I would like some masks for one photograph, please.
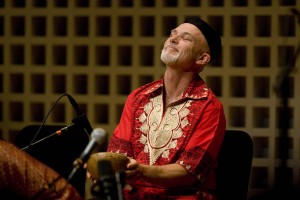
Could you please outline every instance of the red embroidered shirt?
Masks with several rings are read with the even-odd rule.
[[[222,104],[205,84],[203,80],[199,76],[193,81],[192,81],[180,98],[175,102],[164,108],[163,99],[163,80],[159,80],[141,87],[133,91],[129,96],[125,104],[121,119],[113,134],[110,139],[108,151],[121,153],[134,158],[140,163],[151,165],[164,165],[174,163],[181,164],[188,172],[197,176],[200,181],[193,187],[167,188],[163,188],[147,183],[139,183],[140,187],[135,188],[131,191],[124,192],[124,199],[154,199],[158,198],[171,199],[184,199],[185,197],[189,199],[215,199],[213,192],[215,188],[215,176],[214,171],[217,166],[217,158],[224,135],[226,123]]]

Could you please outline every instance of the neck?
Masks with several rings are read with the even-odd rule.
[[[193,72],[181,72],[183,71],[178,72],[178,71],[167,68],[167,69],[164,75],[164,95],[165,105],[167,106],[180,98],[188,86],[195,77],[196,75],[198,75]]]

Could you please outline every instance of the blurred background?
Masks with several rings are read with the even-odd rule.
[[[287,186],[299,188],[300,183],[300,79],[299,70],[300,60],[297,56],[297,51],[300,40],[300,1],[296,0],[0,0],[0,138],[14,143],[17,134],[25,127],[32,124],[41,124],[56,101],[58,101],[45,122],[48,125],[69,125],[77,114],[67,98],[59,98],[65,93],[72,95],[88,119],[93,128],[102,127],[110,135],[118,123],[126,97],[134,89],[144,84],[162,78],[164,66],[160,59],[161,47],[171,31],[188,16],[199,16],[211,24],[222,36],[222,55],[207,67],[201,75],[223,103],[227,120],[227,129],[243,130],[251,135],[254,145],[254,155],[249,187],[249,199],[253,199],[273,189],[275,183],[280,177],[282,162],[286,169]],[[287,87],[280,87],[283,77]],[[286,128],[280,125],[282,121],[286,122]],[[283,89],[286,99],[282,99]],[[87,184],[87,194],[91,185]]]

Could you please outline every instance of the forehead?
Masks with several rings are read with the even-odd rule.
[[[184,24],[180,24],[177,28],[174,29],[177,30],[179,32],[185,32],[197,37],[202,35],[201,31],[194,25],[189,23],[182,23]]]

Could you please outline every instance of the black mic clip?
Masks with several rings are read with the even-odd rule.
[[[82,112],[82,113],[74,118],[73,118],[72,122],[80,127],[85,130],[88,134],[89,135],[91,134],[92,130],[91,126],[90,126],[87,118],[85,113]]]

